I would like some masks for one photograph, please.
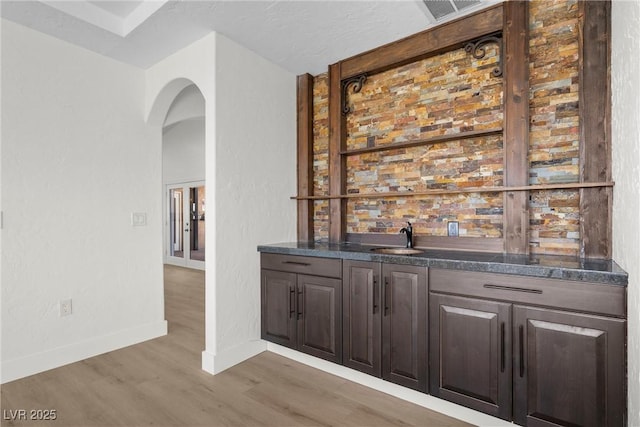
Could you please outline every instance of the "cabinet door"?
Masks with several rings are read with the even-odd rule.
[[[341,320],[342,304],[342,297],[341,280],[315,276],[297,275],[297,284],[298,349],[309,354],[339,363],[342,361],[342,324]]]
[[[427,391],[427,297],[426,268],[406,265],[383,264],[383,339],[383,378],[392,382],[421,391]]]
[[[344,260],[343,265],[343,364],[347,366],[375,376],[381,377],[381,338],[380,281],[380,263]]]
[[[432,293],[429,295],[430,339],[430,394],[505,419],[510,419],[512,399],[511,340],[511,304]]]
[[[520,425],[536,426],[622,426],[624,422],[625,403],[624,382],[624,344],[625,324],[623,320],[519,306],[514,306],[514,313],[514,388],[514,421]]]
[[[295,304],[296,274],[262,269],[261,274],[261,337],[266,340],[289,347],[296,348],[296,311]]]

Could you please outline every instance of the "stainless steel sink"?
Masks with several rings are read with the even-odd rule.
[[[418,249],[410,248],[388,247],[384,247],[380,248],[375,248],[370,250],[377,253],[399,255],[410,255],[423,253],[423,251]]]

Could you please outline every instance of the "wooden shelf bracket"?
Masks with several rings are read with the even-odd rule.
[[[492,71],[492,76],[497,77],[501,77],[503,74],[503,63],[502,58],[503,52],[502,33],[497,33],[495,34],[486,36],[476,40],[466,43],[464,47],[465,51],[472,54],[474,58],[481,59],[485,57],[486,53],[486,46],[489,44],[497,44],[498,48],[498,64]]]
[[[366,73],[362,73],[362,74],[355,76],[349,78],[341,81],[342,101],[342,106],[341,110],[343,115],[348,114],[351,110],[347,102],[347,94],[349,86],[353,85],[353,92],[356,93],[360,92],[364,83],[365,83],[367,77]]]

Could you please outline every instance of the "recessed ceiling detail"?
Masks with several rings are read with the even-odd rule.
[[[422,0],[431,14],[437,21],[447,17],[449,15],[455,14],[463,10],[480,4],[480,0]]]
[[[105,10],[122,18],[126,17],[142,3],[142,0],[129,0],[125,1],[115,0],[88,0],[87,2],[95,5]]]
[[[419,32],[438,24],[491,6],[502,0],[463,1],[459,0],[369,0],[364,1],[342,0],[81,0],[0,0],[0,10],[3,18],[122,62],[145,69],[213,32],[230,39],[295,74],[310,73],[316,75],[327,71],[327,65]],[[445,3],[457,11],[436,20],[426,5],[433,3]]]
[[[43,3],[62,12],[96,26],[117,35],[121,37],[125,37],[131,32],[142,24],[165,4],[167,0],[116,1],[70,1],[48,0],[39,0]]]

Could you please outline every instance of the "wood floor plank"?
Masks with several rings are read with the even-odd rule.
[[[20,409],[56,409],[58,418],[54,421],[16,420],[2,419],[2,426],[76,427],[199,426],[205,427],[230,426],[411,426],[458,427],[468,424],[301,364],[273,353],[265,352],[214,376],[201,370],[201,354],[204,349],[204,272],[171,266],[165,266],[165,315],[169,324],[168,336],[149,341],[5,384],[0,387],[2,415]]]

